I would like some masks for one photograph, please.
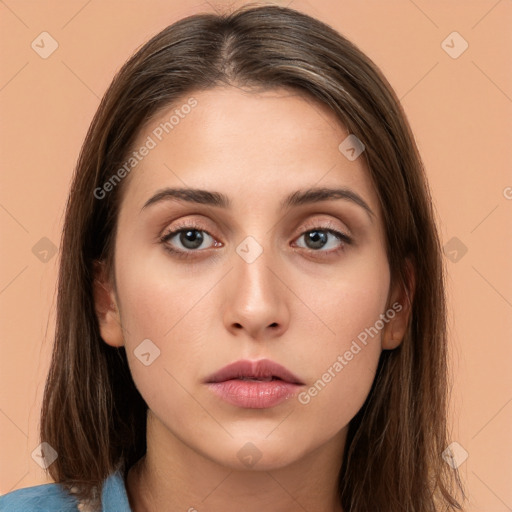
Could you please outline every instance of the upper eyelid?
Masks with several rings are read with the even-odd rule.
[[[340,232],[348,237],[352,237],[350,230],[337,227],[332,221],[309,221],[301,228],[302,230],[298,235],[302,235],[307,231],[316,229],[323,230],[334,230]],[[165,228],[160,236],[163,237],[172,234],[176,235],[177,233],[187,229],[192,229],[205,232],[214,239],[215,237],[210,231],[209,229],[206,229],[198,223],[197,224],[193,221],[186,221],[182,224],[180,224],[169,229]]]
[[[337,226],[335,222],[331,219],[326,220],[309,220],[303,224],[300,224],[304,227],[300,228],[304,230],[313,229],[333,229],[342,232],[348,236],[352,236],[350,229]]]
[[[183,231],[190,230],[195,230],[207,233],[211,237],[215,239],[215,237],[209,230],[199,226],[192,222],[182,224],[171,228],[165,228],[160,236],[160,238],[166,237],[172,234],[174,236]]]
[[[332,218],[332,214],[320,213],[309,213],[305,221],[303,218],[297,225],[303,226],[303,230],[318,228],[323,229],[331,228],[341,232],[349,236],[353,235],[352,234],[346,223],[337,218],[339,223],[342,223],[344,227],[340,227]],[[205,221],[186,220],[182,221],[178,220],[175,222],[179,225],[173,227],[172,230],[165,227],[160,233],[168,233],[172,231],[178,231],[181,229],[192,228],[207,232],[211,236],[213,236],[209,229],[200,225]],[[318,215],[328,215],[329,219],[317,219],[311,220],[310,217]],[[223,227],[229,232],[233,232],[232,228],[226,225],[222,222]],[[205,216],[200,215],[202,219]],[[301,231],[300,235],[305,231]]]

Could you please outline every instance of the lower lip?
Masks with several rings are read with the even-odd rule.
[[[207,383],[211,390],[226,401],[236,406],[247,408],[261,409],[273,407],[294,396],[300,387],[300,385],[280,380],[266,381],[251,381],[236,379],[215,383]]]

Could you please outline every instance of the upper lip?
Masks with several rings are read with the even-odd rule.
[[[256,361],[240,360],[229,364],[205,379],[207,383],[215,383],[244,377],[257,379],[268,380],[274,377],[290,383],[299,384],[303,384],[297,376],[281,365],[273,361],[266,359]]]

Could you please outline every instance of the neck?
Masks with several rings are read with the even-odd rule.
[[[280,468],[278,464],[264,469],[244,469],[220,464],[176,438],[149,410],[147,429],[147,453],[128,471],[126,486],[132,512],[149,512],[162,510],[196,512],[237,512],[241,510],[248,512],[295,512],[299,510],[314,510],[318,512],[343,512],[337,495],[338,481],[346,435],[346,428],[325,444],[305,454],[301,459]]]

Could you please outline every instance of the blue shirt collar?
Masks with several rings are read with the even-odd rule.
[[[127,493],[123,476],[123,475],[120,469],[115,472],[110,474],[104,482],[102,492],[102,504],[103,512],[132,512],[130,507]]]

